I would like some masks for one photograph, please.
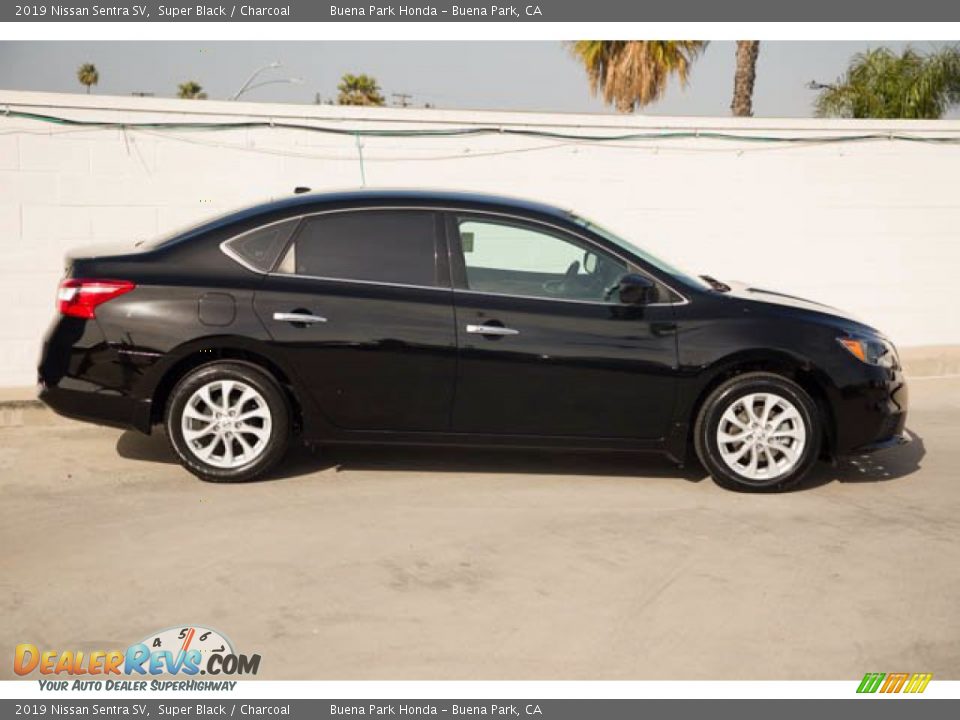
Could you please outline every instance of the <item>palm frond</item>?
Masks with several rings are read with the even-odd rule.
[[[927,55],[908,46],[900,55],[885,47],[872,49],[854,56],[845,74],[832,86],[822,91],[816,102],[816,115],[858,118],[915,119],[938,119],[952,106],[960,102],[960,46],[948,46]]]
[[[660,99],[668,86],[670,77],[676,76],[682,87],[688,83],[691,66],[708,44],[703,41],[612,41],[584,40],[571,43],[571,53],[581,61],[587,73],[591,91],[594,95],[600,95],[606,104],[612,105],[622,112],[629,112],[639,107],[643,107]]]

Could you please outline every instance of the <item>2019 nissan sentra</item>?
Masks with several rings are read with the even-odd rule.
[[[47,333],[39,369],[40,397],[62,415],[148,432],[161,423],[182,465],[206,481],[245,481],[265,474],[281,459],[293,438],[317,444],[374,443],[657,451],[682,464],[692,449],[719,484],[741,490],[782,489],[800,480],[818,458],[861,453],[905,441],[907,390],[896,351],[886,336],[835,309],[779,293],[688,275],[572,212],[532,202],[465,193],[412,191],[360,191],[298,195],[232,213],[129,251],[72,255],[58,293],[58,315]]]

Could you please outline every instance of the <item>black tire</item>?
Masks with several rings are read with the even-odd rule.
[[[816,404],[804,389],[788,378],[770,372],[750,372],[729,379],[713,390],[703,403],[694,427],[694,444],[698,457],[717,484],[730,490],[762,492],[782,491],[799,483],[819,457],[823,433],[822,420]],[[723,414],[739,399],[753,393],[773,393],[787,400],[797,409],[806,434],[804,445],[799,458],[789,471],[771,479],[754,479],[738,473],[723,459],[718,445],[717,432]]]
[[[284,457],[288,446],[291,424],[291,413],[289,403],[283,390],[271,375],[255,365],[237,361],[219,361],[203,365],[187,373],[177,384],[168,399],[164,421],[166,432],[171,445],[182,465],[197,477],[210,482],[246,482],[263,476]],[[255,441],[259,453],[248,462],[235,467],[220,467],[204,460],[191,450],[182,428],[183,413],[194,394],[203,387],[221,381],[232,381],[241,383],[257,391],[269,410],[270,427],[261,433],[267,439],[261,440],[240,431],[249,446]],[[241,448],[237,441],[231,440],[231,448]],[[226,457],[226,448],[221,443],[222,455]]]

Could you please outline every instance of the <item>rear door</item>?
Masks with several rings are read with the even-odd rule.
[[[450,215],[448,220],[460,356],[453,422],[453,431],[492,434],[657,439],[667,435],[674,403],[677,350],[669,289],[657,287],[662,297],[646,305],[623,305],[609,292],[626,273],[639,272],[639,268],[562,229],[529,220],[492,215],[464,213]]]
[[[455,374],[456,348],[451,291],[441,216],[430,210],[388,209],[361,209],[317,214],[304,218],[283,258],[255,295],[255,309],[276,343],[285,352],[322,413],[334,426],[347,430],[416,431],[441,431],[448,430]]]

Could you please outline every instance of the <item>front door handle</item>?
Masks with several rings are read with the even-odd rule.
[[[325,317],[315,315],[307,313],[295,312],[275,312],[272,318],[276,321],[310,324],[315,323],[324,323],[328,321]]]
[[[508,327],[493,325],[482,325],[468,324],[466,327],[466,333],[494,336],[509,336],[518,335],[519,331]]]

